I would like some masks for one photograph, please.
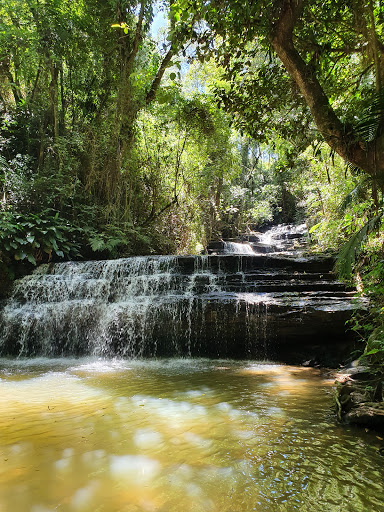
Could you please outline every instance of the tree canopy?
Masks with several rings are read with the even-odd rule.
[[[383,150],[383,14],[380,2],[369,0],[363,5],[356,0],[347,1],[259,0],[251,2],[238,0],[186,1],[85,0],[77,3],[53,0],[7,0],[0,8],[0,109],[2,114],[0,166],[4,241],[9,248],[1,252],[12,257],[38,262],[54,257],[95,257],[94,253],[109,256],[148,252],[199,251],[212,236],[233,235],[242,230],[261,227],[263,223],[296,220],[307,207],[315,224],[327,212],[326,187],[343,179],[342,163],[334,155],[339,154],[350,166],[350,176],[340,188],[347,194],[359,186],[359,171],[366,174],[377,214],[382,200]],[[47,223],[60,234],[55,242],[33,235],[40,222]],[[149,29],[159,8],[168,22],[156,38]],[[358,199],[370,217],[371,201],[361,191]],[[308,199],[316,189],[317,207],[309,206]],[[24,243],[12,240],[16,232]],[[323,142],[331,148],[326,157]]]
[[[204,22],[194,34],[198,45],[197,53],[200,58],[214,56],[225,68],[230,87],[217,92],[224,104],[252,134],[263,134],[272,126],[285,135],[292,135],[293,127],[301,131],[300,136],[312,129],[311,118],[320,137],[337,153],[348,162],[362,170],[381,183],[384,171],[383,98],[384,51],[383,28],[383,11],[381,2],[372,0],[362,3],[356,0],[341,1],[267,0],[248,2],[232,0],[214,0],[209,2],[194,1],[192,8]],[[188,8],[189,2],[179,0],[178,7],[181,12]]]

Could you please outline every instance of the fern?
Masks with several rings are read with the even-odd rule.
[[[126,240],[121,238],[109,238],[106,243],[105,245],[106,249],[112,253],[115,248],[126,243]]]
[[[6,159],[0,155],[0,168],[8,170],[10,169],[9,165]]]
[[[106,245],[103,239],[99,237],[91,237],[89,240],[91,247],[92,251],[96,252],[99,251],[103,251],[106,247]]]
[[[345,279],[349,279],[352,274],[353,265],[356,259],[361,252],[362,248],[362,244],[366,241],[370,233],[371,233],[379,227],[382,221],[383,213],[380,213],[369,220],[360,230],[355,233],[341,249],[337,257],[336,264],[336,270],[340,278]]]
[[[127,245],[127,239],[119,230],[115,230],[116,234],[111,236],[109,233],[101,235],[97,233],[90,237],[89,236],[89,241],[91,248],[93,252],[98,252],[107,251],[111,256],[115,255],[116,247]]]
[[[361,140],[368,142],[375,140],[379,134],[383,120],[384,108],[384,92],[380,91],[373,96],[368,107],[365,110],[361,119],[355,128],[355,131]]]
[[[365,176],[354,188],[354,189],[345,196],[340,204],[337,209],[340,214],[344,213],[346,209],[365,193],[366,193],[366,185],[372,182],[372,176]]]

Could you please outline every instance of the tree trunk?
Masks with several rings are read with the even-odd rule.
[[[347,130],[330,105],[328,98],[312,69],[305,63],[296,49],[293,42],[293,31],[295,24],[301,13],[304,0],[280,0],[276,5],[277,17],[270,34],[270,41],[273,48],[291,77],[296,83],[308,106],[318,129],[329,146],[344,159],[376,178],[384,178],[384,135],[377,139],[369,143],[359,140],[356,135]]]
[[[22,98],[19,87],[17,86],[16,81],[10,70],[10,56],[7,56],[0,61],[0,77],[2,74],[7,81],[12,92],[15,104],[18,105]]]
[[[50,121],[52,125],[52,132],[54,141],[57,141],[59,134],[59,128],[58,105],[58,84],[59,70],[55,64],[51,63],[51,81],[49,85],[50,111]]]

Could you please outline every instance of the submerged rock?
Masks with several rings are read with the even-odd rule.
[[[345,414],[344,418],[347,423],[361,425],[366,426],[377,429],[384,430],[384,402],[362,402]]]

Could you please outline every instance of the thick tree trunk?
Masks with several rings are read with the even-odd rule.
[[[317,127],[327,143],[333,150],[346,160],[374,177],[384,178],[384,136],[370,143],[359,141],[357,137],[346,128],[334,112],[322,87],[313,71],[304,61],[296,49],[293,42],[293,29],[302,9],[303,0],[281,0],[276,3],[276,19],[270,34],[270,41],[273,48],[291,77],[296,83],[302,95],[310,110]]]

